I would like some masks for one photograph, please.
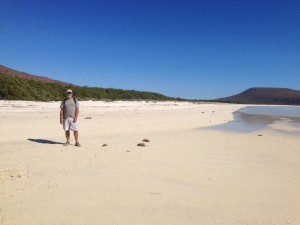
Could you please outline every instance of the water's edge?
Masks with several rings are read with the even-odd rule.
[[[233,112],[234,119],[224,124],[209,127],[209,129],[234,132],[245,133],[253,132],[258,131],[265,129],[271,129],[275,131],[287,134],[296,135],[300,134],[300,107],[296,106],[247,106]],[[272,128],[273,125],[276,125],[276,129]],[[290,127],[290,129],[280,129],[283,128]]]

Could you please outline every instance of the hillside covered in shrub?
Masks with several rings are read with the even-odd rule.
[[[57,101],[63,99],[65,96],[65,92],[67,88],[71,88],[74,93],[76,98],[80,100],[180,100],[174,98],[168,97],[157,93],[140,91],[116,89],[110,88],[88,87],[74,86],[76,85],[49,82],[45,82],[37,80],[29,79],[21,77],[9,75],[2,72],[0,72],[0,100],[19,100],[42,101]]]

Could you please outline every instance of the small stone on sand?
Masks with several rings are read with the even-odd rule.
[[[138,143],[137,146],[143,147],[147,146],[143,143]]]
[[[150,142],[150,140],[148,139],[144,139],[141,141],[146,142]]]
[[[106,143],[101,146],[104,147],[108,146]]]
[[[258,134],[260,135],[256,135],[259,136],[264,136],[262,134]]]
[[[85,119],[92,119],[92,117],[85,117]]]

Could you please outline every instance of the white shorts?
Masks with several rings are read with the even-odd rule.
[[[77,122],[75,123],[73,123],[73,119],[72,117],[68,117],[68,118],[64,120],[63,127],[63,129],[66,131],[70,131],[68,130],[73,131],[78,131],[78,126]]]

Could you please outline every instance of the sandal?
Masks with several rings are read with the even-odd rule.
[[[63,146],[67,146],[71,143],[67,142],[63,144]]]
[[[77,147],[81,147],[80,143],[78,142],[74,145]]]

